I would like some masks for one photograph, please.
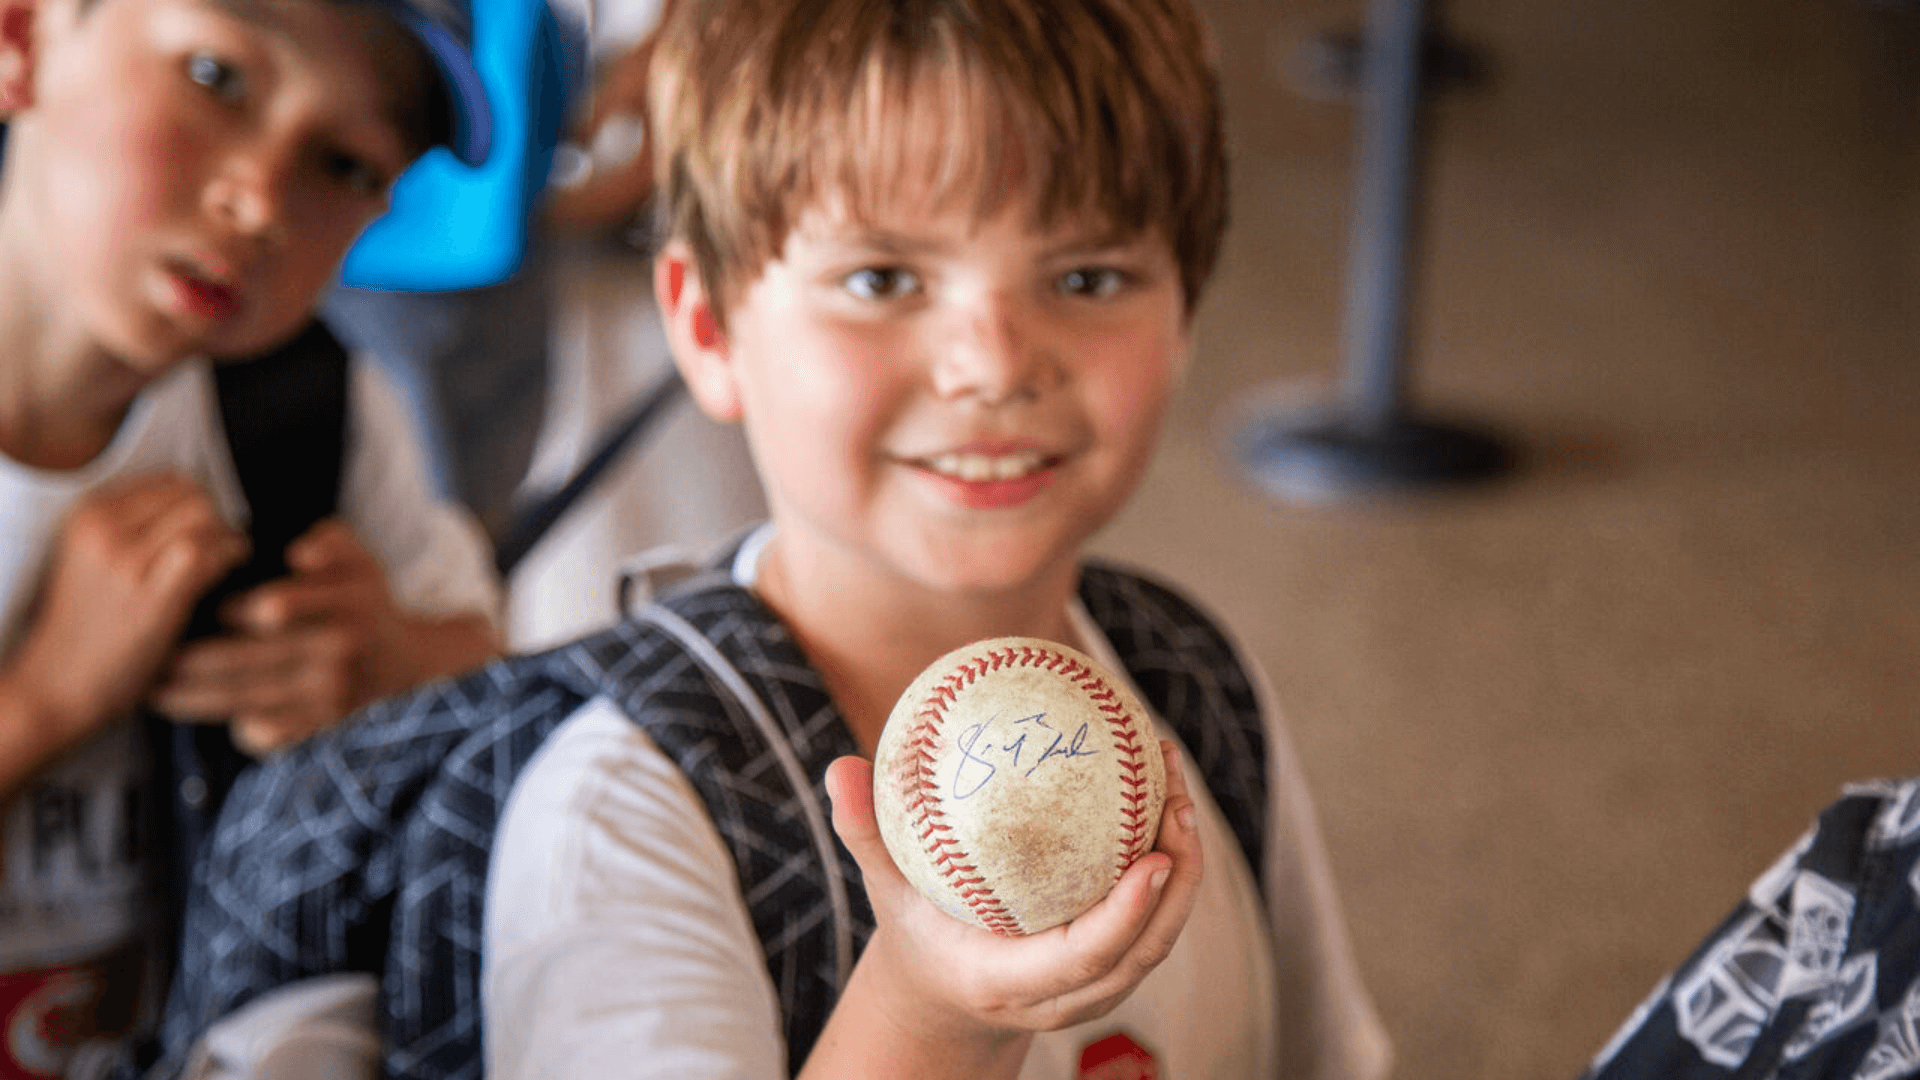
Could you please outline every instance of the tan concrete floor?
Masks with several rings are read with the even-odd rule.
[[[1607,5],[1466,0],[1450,7],[1449,25],[1496,60],[1496,82],[1435,111],[1435,166],[1417,324],[1418,402],[1499,427],[1523,453],[1523,469],[1496,488],[1363,506],[1295,507],[1264,498],[1235,475],[1220,450],[1232,411],[1279,383],[1286,394],[1329,394],[1338,362],[1354,109],[1291,91],[1284,60],[1293,44],[1362,19],[1352,2],[1212,0],[1232,118],[1236,221],[1219,279],[1199,318],[1199,356],[1144,494],[1100,542],[1104,550],[1157,566],[1223,611],[1275,677],[1315,785],[1363,965],[1399,1047],[1400,1077],[1430,1080],[1572,1077],[1643,995],[1848,778],[1920,772],[1920,320],[1920,21],[1859,0],[1615,0]]]

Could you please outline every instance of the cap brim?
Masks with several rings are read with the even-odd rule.
[[[470,166],[478,166],[487,159],[491,146],[493,125],[490,104],[482,81],[469,49],[445,29],[425,20],[403,15],[405,20],[435,60],[447,94],[452,128],[448,141],[449,147],[460,161]]]

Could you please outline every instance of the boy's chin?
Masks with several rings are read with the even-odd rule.
[[[169,325],[141,327],[141,332],[101,337],[100,343],[104,350],[131,371],[153,380],[161,377],[188,360],[205,357],[217,360],[249,358],[267,353],[291,338],[298,327],[277,334],[242,328],[209,331],[199,328]]]
[[[988,542],[973,544],[957,544],[920,555],[919,578],[929,590],[959,600],[1009,598],[1030,594],[1033,589],[1072,583],[1079,556],[1079,545],[1038,545],[1007,542]]]
[[[271,327],[252,326],[236,327],[204,336],[194,354],[207,356],[216,362],[224,362],[254,359],[271,353],[293,340],[314,319],[314,313],[309,312],[289,323],[278,323]]]
[[[146,381],[156,380],[169,373],[186,360],[201,354],[192,339],[174,335],[149,335],[125,340],[104,339],[100,342],[101,350],[127,373]]]

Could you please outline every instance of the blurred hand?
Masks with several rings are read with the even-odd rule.
[[[199,597],[248,555],[248,538],[222,520],[208,493],[196,482],[175,472],[138,475],[103,487],[79,502],[58,533],[24,641],[6,664],[7,685],[40,716],[51,718],[64,746],[129,713],[145,693],[174,646]]]
[[[567,140],[584,154],[577,162],[578,174],[558,177],[545,196],[544,211],[547,221],[560,228],[587,231],[612,231],[631,225],[654,193],[650,141],[646,128],[646,92],[654,35],[650,35],[608,63],[599,77],[586,122]]]
[[[289,575],[231,599],[222,615],[233,632],[187,645],[174,657],[152,697],[153,706],[173,719],[190,722],[231,722],[235,744],[256,755],[291,744],[329,726],[371,700],[407,689],[415,681],[406,619],[392,598],[384,570],[351,529],[337,518],[320,522],[287,548]]]

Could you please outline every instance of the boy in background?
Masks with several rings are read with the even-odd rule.
[[[465,55],[463,16],[449,7],[399,0],[0,0],[0,101],[9,127],[0,191],[0,789],[7,797],[0,910],[0,1005],[8,1032],[0,1074],[35,1076],[92,1073],[114,1056],[113,1040],[152,1024],[166,959],[152,954],[151,850],[157,832],[149,789],[159,767],[130,717],[144,703],[182,722],[230,722],[234,743],[258,755],[305,737],[368,701],[497,654],[496,593],[482,537],[469,519],[428,497],[418,453],[390,391],[351,369],[337,511],[286,549],[288,576],[239,595],[223,607],[224,632],[182,648],[179,638],[198,599],[248,556],[247,507],[221,427],[209,358],[268,353],[301,331],[351,243],[386,207],[390,184],[431,143],[448,140],[480,156],[486,107]]]

